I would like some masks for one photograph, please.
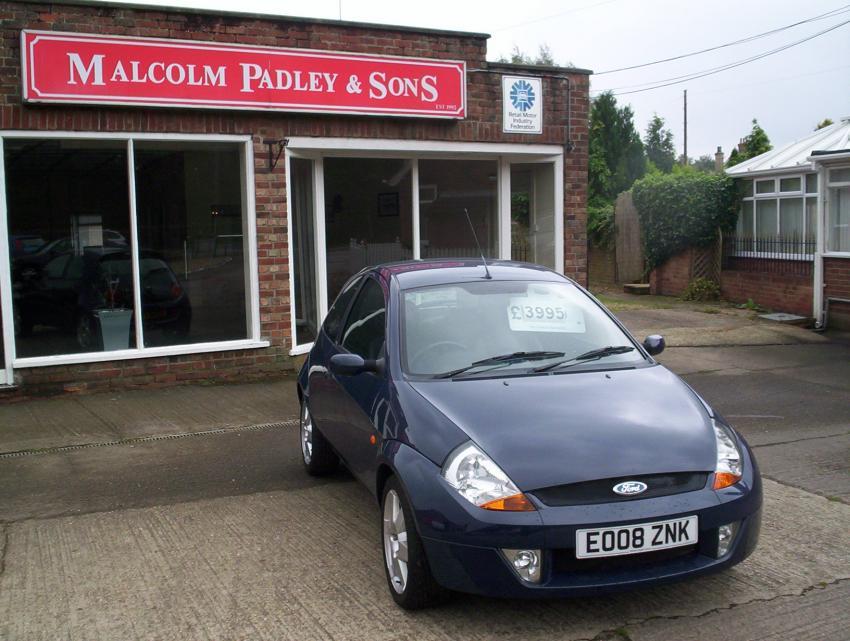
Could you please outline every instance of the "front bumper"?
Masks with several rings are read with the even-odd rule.
[[[402,447],[397,455],[404,459],[403,483],[417,487],[407,487],[433,576],[444,587],[458,591],[499,597],[540,598],[597,594],[674,581],[719,571],[741,562],[754,550],[758,540],[761,517],[762,489],[757,467],[748,449],[745,453],[745,476],[739,484],[721,491],[714,491],[709,488],[676,495],[608,504],[561,507],[540,506],[537,512],[515,513],[491,512],[469,505],[444,482],[435,466],[412,450]],[[695,546],[641,554],[582,560],[575,559],[576,529],[624,525],[670,519],[690,515],[698,515],[699,540]],[[500,552],[501,548],[542,549],[542,577],[540,583],[532,584],[521,581]],[[717,527],[732,522],[741,523],[729,552],[717,559]]]

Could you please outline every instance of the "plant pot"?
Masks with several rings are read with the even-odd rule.
[[[131,322],[133,315],[133,310],[129,309],[104,309],[93,312],[98,320],[101,333],[103,350],[107,351],[125,349],[129,348]]]

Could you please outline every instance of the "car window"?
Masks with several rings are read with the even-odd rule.
[[[53,279],[57,279],[61,278],[68,262],[71,257],[69,253],[65,255],[61,255],[48,262],[45,268],[45,274],[47,278]]]
[[[351,280],[343,289],[338,296],[329,310],[324,323],[324,329],[326,333],[332,340],[336,341],[350,303],[357,291],[362,279],[358,277]]]
[[[85,265],[85,259],[81,256],[74,256],[68,266],[65,276],[66,279],[74,281],[82,278]]]
[[[572,284],[565,282],[483,281],[426,287],[404,291],[401,298],[403,321],[402,351],[404,371],[416,375],[437,375],[491,357],[520,352],[553,352],[552,360],[575,357],[591,350],[607,347],[633,347],[631,340],[592,300]],[[638,363],[644,359],[636,349],[625,353],[578,364],[572,370]],[[524,361],[499,369],[500,373],[517,374],[550,361]]]
[[[361,289],[353,305],[343,332],[341,343],[344,348],[367,359],[375,359],[379,358],[383,349],[385,338],[385,304],[383,292],[380,286],[374,279],[368,278]]]

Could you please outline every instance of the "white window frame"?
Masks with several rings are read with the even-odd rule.
[[[840,165],[832,165],[825,167],[825,171],[823,195],[824,244],[824,248],[823,257],[850,258],[850,251],[837,251],[828,249],[830,245],[831,224],[829,196],[831,189],[840,188],[846,188],[850,187],[850,181],[839,181],[833,182],[830,180],[831,176],[831,172],[835,170],[850,169],[850,165]]]
[[[2,323],[6,372],[9,380],[14,369],[111,361],[226,351],[265,348],[270,345],[270,341],[261,339],[256,225],[253,141],[251,135],[224,135],[112,132],[2,130],[0,134],[0,292],[2,296]],[[141,314],[135,314],[137,343],[136,347],[123,350],[17,358],[15,348],[11,288],[11,269],[8,252],[8,219],[5,182],[5,157],[3,151],[3,139],[89,139],[123,141],[127,144],[128,162],[128,196],[130,203],[131,252],[134,260],[133,268],[135,309],[141,309],[141,291],[139,286],[138,259],[139,253],[135,205],[135,173],[133,169],[133,141],[207,142],[228,142],[241,144],[243,233],[247,242],[246,287],[246,314],[248,337],[244,339],[155,347],[141,347]]]
[[[773,200],[776,204],[776,227],[779,232],[775,237],[782,238],[781,221],[781,200],[788,199],[803,199],[803,213],[802,228],[806,231],[808,220],[808,210],[806,206],[807,199],[819,199],[819,193],[806,192],[806,175],[814,172],[779,174],[770,176],[743,178],[752,182],[750,195],[742,197],[742,202],[753,202],[753,226],[751,231],[753,239],[757,240],[756,229],[757,219],[757,202]],[[813,261],[816,253],[815,247],[811,254],[793,253],[776,254],[771,252],[749,251],[738,251],[734,255],[740,257],[761,257],[782,260],[798,260]],[[798,178],[800,182],[800,190],[779,192],[781,180]],[[758,182],[766,182],[772,180],[774,184],[773,192],[757,193],[756,186]],[[817,225],[815,225],[815,240],[817,236]],[[739,211],[738,216],[742,217],[742,211]]]
[[[289,139],[286,149],[287,185],[287,215],[292,216],[288,167],[291,156],[314,160],[313,222],[316,264],[318,318],[320,326],[328,312],[323,158],[328,157],[388,158],[409,159],[413,161],[411,173],[413,242],[413,260],[420,260],[419,160],[426,159],[452,160],[491,160],[497,162],[498,254],[500,259],[511,259],[510,206],[510,166],[515,163],[552,163],[555,174],[555,271],[564,272],[564,151],[561,145],[539,144],[477,143],[386,139],[293,137]],[[296,318],[294,297],[290,296],[290,309],[292,346],[288,354],[295,355],[308,353],[314,342],[296,344]],[[288,243],[289,265],[293,265],[293,246],[291,237]],[[290,291],[294,291],[295,283],[294,269],[290,269]]]

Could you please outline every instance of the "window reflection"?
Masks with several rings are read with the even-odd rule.
[[[498,220],[497,175],[498,165],[496,161],[446,160],[420,160],[419,165],[419,182],[421,245],[421,258],[458,257],[474,257],[479,255],[475,242],[464,213],[466,208],[485,256],[498,258]]]
[[[134,150],[140,261],[140,278],[145,347],[241,339],[247,337],[247,326],[240,149],[239,144],[136,141]]]
[[[325,158],[324,165],[328,300],[332,302],[348,279],[365,266],[412,258],[412,211],[411,160],[365,158]]]
[[[10,252],[13,289],[13,310],[16,350],[18,357],[29,357],[123,349],[135,346],[132,325],[134,302],[129,246],[130,228],[129,218],[126,143],[118,141],[8,139],[4,143]]]

